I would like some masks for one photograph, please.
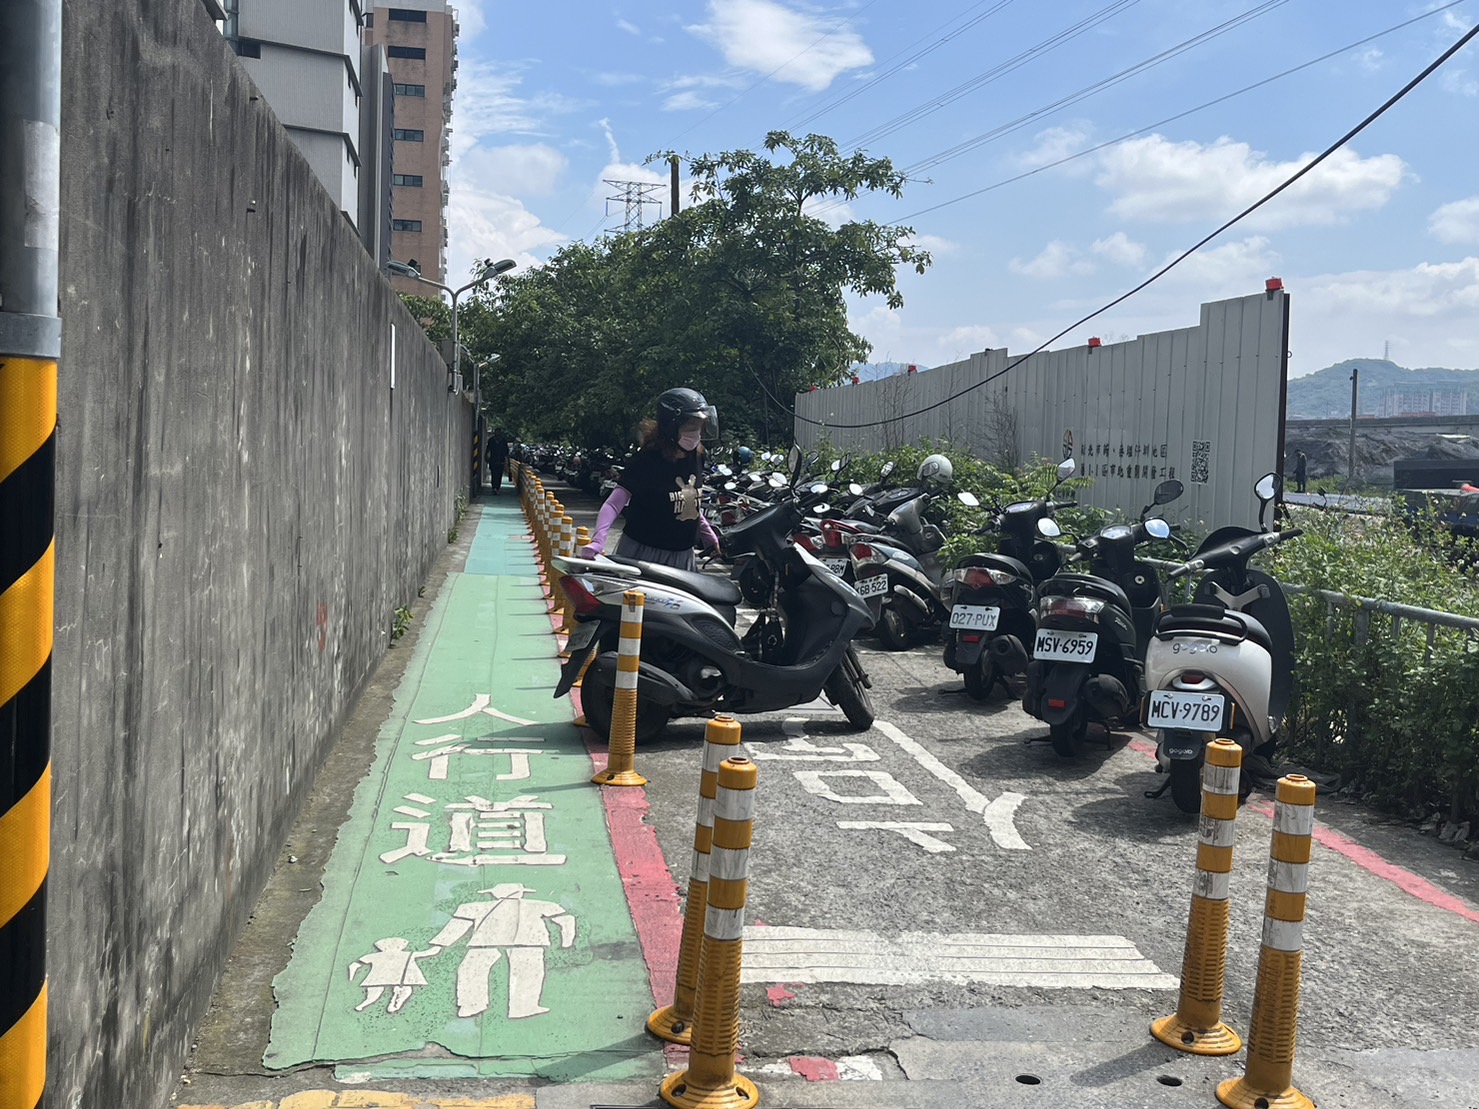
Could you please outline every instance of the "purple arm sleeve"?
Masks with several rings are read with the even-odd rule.
[[[702,547],[706,550],[719,547],[719,540],[710,521],[705,517],[700,515],[698,523],[698,529],[702,542]]]
[[[619,485],[608,498],[599,511],[595,530],[591,536],[590,543],[582,549],[582,553],[603,553],[606,537],[617,517],[630,501],[631,497],[630,491]]]

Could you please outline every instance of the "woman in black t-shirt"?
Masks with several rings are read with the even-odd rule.
[[[579,552],[586,558],[603,552],[607,535],[618,514],[626,516],[623,531],[615,553],[621,557],[656,563],[691,571],[696,569],[693,550],[701,538],[704,550],[718,549],[718,538],[700,510],[703,481],[703,438],[717,435],[716,410],[696,390],[681,388],[665,391],[657,400],[656,419],[643,422],[641,450],[624,469],[617,487],[601,508],[590,544]]]

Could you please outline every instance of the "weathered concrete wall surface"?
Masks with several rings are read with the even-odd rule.
[[[446,392],[446,371],[195,0],[70,0],[64,20],[62,310],[55,671],[55,811],[50,889],[50,1107],[162,1107],[231,943],[265,880],[291,820],[361,683],[386,647],[393,610],[414,596],[454,520],[470,427],[469,405]]]

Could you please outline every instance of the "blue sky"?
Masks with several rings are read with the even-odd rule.
[[[912,177],[900,201],[878,196],[816,213],[831,222],[853,217],[908,224],[936,259],[926,276],[900,271],[905,307],[892,313],[876,298],[851,304],[852,327],[874,343],[873,359],[941,364],[989,347],[1025,351],[1127,289],[1267,191],[1379,106],[1479,20],[1479,0],[1435,11],[1445,0],[981,0],[674,0],[666,4],[588,0],[464,0],[452,143],[449,264],[454,277],[468,272],[473,258],[509,256],[536,265],[566,243],[621,228],[622,212],[604,179],[666,181],[665,167],[643,165],[653,152],[757,149],[768,129],[820,133],[893,162]],[[1292,293],[1291,374],[1302,375],[1348,357],[1380,357],[1386,342],[1401,365],[1479,368],[1479,38],[1336,155],[1142,293],[1054,345],[1195,325],[1200,302],[1256,292],[1276,274]],[[1150,126],[1334,51],[1334,57],[1178,120]],[[1139,135],[1001,187],[990,186],[1134,131]],[[1417,23],[1350,50],[1347,45],[1426,13]],[[1169,51],[1173,55],[1115,82],[1113,77]]]

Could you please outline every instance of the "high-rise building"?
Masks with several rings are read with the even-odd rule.
[[[363,7],[359,0],[223,0],[211,14],[221,16],[219,27],[272,110],[351,225],[355,227],[372,256],[383,261],[390,217],[388,188],[380,188],[390,156],[386,71],[382,57],[362,44]]]
[[[429,279],[452,284],[446,277],[447,230],[446,221],[447,195],[446,168],[450,161],[451,101],[456,84],[456,12],[446,0],[398,0],[399,7],[375,7],[365,14],[367,42],[385,47],[395,92],[393,151],[391,258],[416,266]],[[425,295],[427,287],[398,276],[392,280],[397,290]]]

